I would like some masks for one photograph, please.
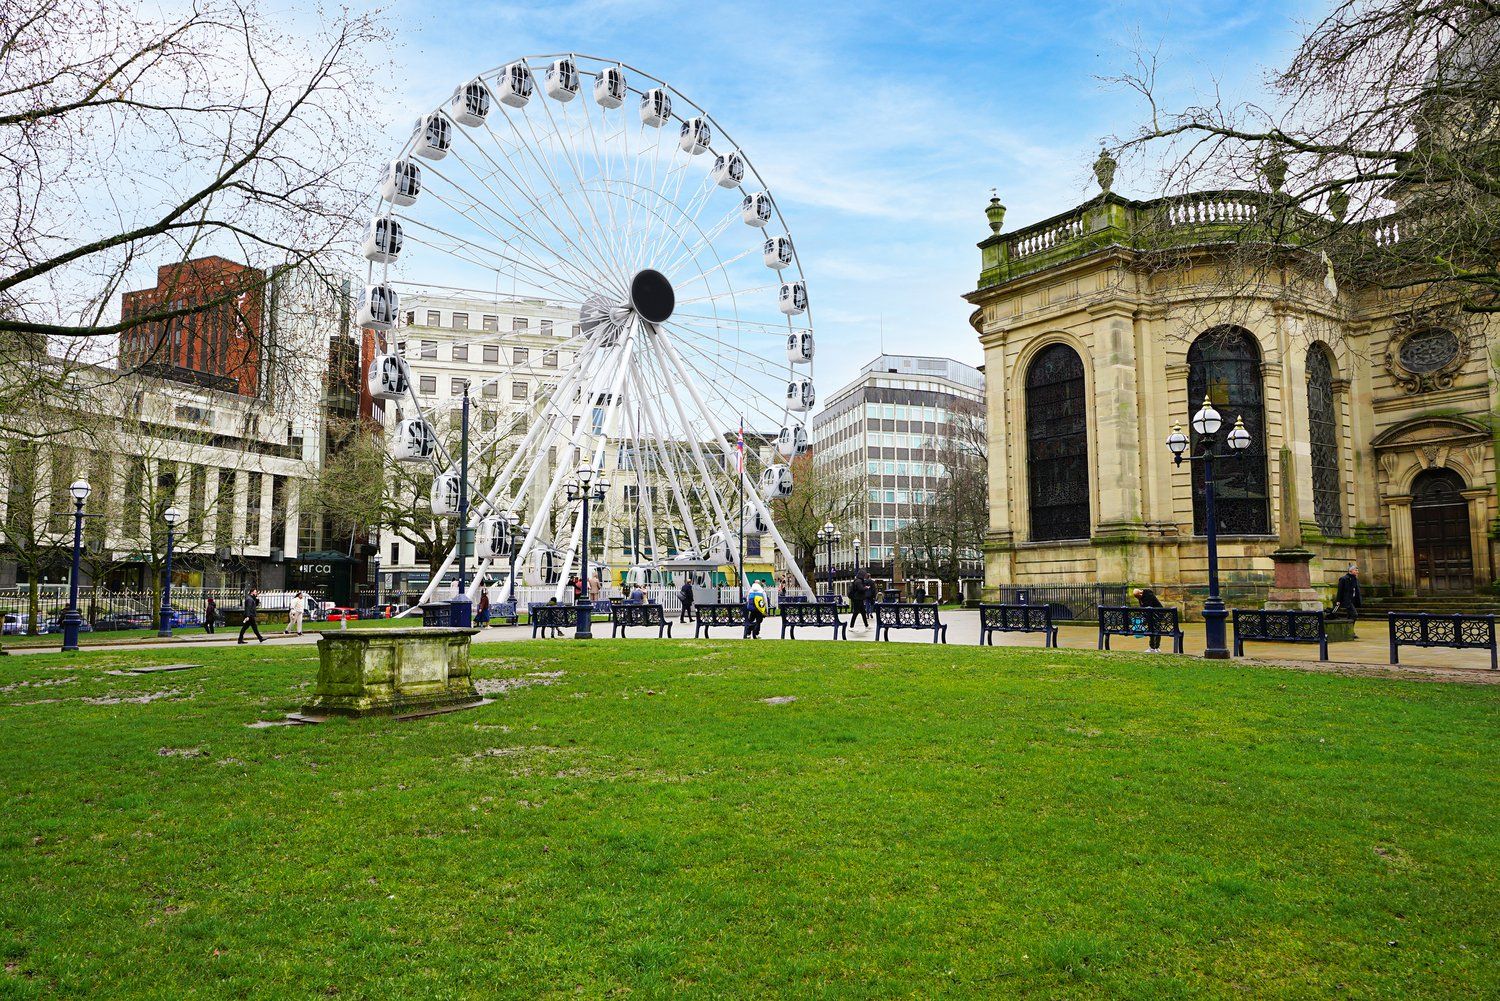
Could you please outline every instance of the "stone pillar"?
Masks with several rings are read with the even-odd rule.
[[[1005,329],[987,331],[981,339],[985,351],[986,401],[986,428],[989,452],[987,478],[989,510],[989,525],[985,541],[985,588],[992,588],[1014,582],[1014,526],[1011,507],[1012,469],[1008,436],[1013,423],[1010,418],[1009,367]]]
[[[1108,583],[1122,583],[1139,579],[1144,568],[1144,529],[1142,499],[1142,428],[1137,386],[1138,377],[1134,305],[1113,300],[1088,307],[1092,318],[1093,408],[1094,422],[1091,449],[1097,507],[1093,517],[1097,580]]]
[[[1476,588],[1485,586],[1493,580],[1491,565],[1487,518],[1489,490],[1485,488],[1475,488],[1460,492],[1468,504],[1474,576]]]
[[[1392,586],[1403,592],[1415,591],[1415,561],[1411,514],[1412,498],[1409,494],[1385,498],[1389,513],[1391,537],[1390,574]]]

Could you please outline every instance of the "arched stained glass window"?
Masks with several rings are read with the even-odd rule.
[[[1200,335],[1189,348],[1189,412],[1196,412],[1206,395],[1223,417],[1225,429],[1233,426],[1236,417],[1242,417],[1251,439],[1251,445],[1236,457],[1219,460],[1214,463],[1216,532],[1228,535],[1269,535],[1269,513],[1265,425],[1259,352],[1252,336],[1241,328],[1216,328]],[[1206,533],[1203,498],[1203,463],[1192,463],[1194,522],[1194,532],[1201,535]],[[1193,449],[1196,454],[1200,444],[1193,434]]]
[[[1343,535],[1342,492],[1340,482],[1337,414],[1333,390],[1333,369],[1328,352],[1322,345],[1314,344],[1309,348],[1306,365],[1309,421],[1309,438],[1315,518],[1325,537]]]
[[[1090,518],[1087,426],[1083,362],[1075,350],[1061,343],[1043,348],[1030,363],[1026,376],[1026,419],[1030,525],[1032,541],[1083,539],[1090,538]]]

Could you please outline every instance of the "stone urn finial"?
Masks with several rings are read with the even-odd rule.
[[[1112,157],[1106,148],[1101,147],[1100,153],[1093,165],[1094,174],[1099,185],[1104,193],[1110,193],[1119,161]]]
[[[1288,164],[1278,151],[1273,151],[1271,157],[1262,164],[1262,173],[1273,193],[1280,193],[1284,185],[1288,168]]]
[[[1006,207],[1000,202],[996,191],[992,188],[992,196],[986,210],[986,214],[992,233],[997,235],[1001,232],[1006,211]]]
[[[1329,210],[1335,222],[1342,223],[1346,217],[1350,201],[1348,193],[1340,186],[1332,190],[1328,197],[1328,204]]]

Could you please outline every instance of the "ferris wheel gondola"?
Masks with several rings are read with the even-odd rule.
[[[450,426],[439,405],[413,389],[411,371],[398,348],[402,298],[433,288],[492,289],[495,303],[539,303],[574,322],[553,382],[527,401],[523,418],[502,424],[487,441],[504,459],[469,483],[469,528],[477,533],[476,560],[518,559],[518,567],[576,561],[585,545],[579,509],[568,503],[568,481],[587,472],[620,485],[600,502],[595,526],[617,519],[628,495],[650,552],[719,565],[731,562],[744,537],[768,536],[802,586],[807,586],[768,506],[794,489],[790,460],[808,450],[804,415],[814,407],[812,326],[807,283],[784,220],[754,164],[711,115],[664,81],[615,61],[569,53],[518,58],[461,82],[442,106],[423,116],[384,174],[363,249],[370,268],[357,320],[378,337],[368,376],[372,396],[402,404],[390,448],[397,460],[431,465],[433,515],[451,518],[458,510],[454,459],[435,429]],[[739,449],[739,430],[748,426],[772,447],[767,463]],[[470,345],[496,343],[507,336],[497,330],[465,334]],[[433,579],[426,601],[457,558],[454,551]],[[497,511],[524,511],[529,525],[514,528],[520,519]]]

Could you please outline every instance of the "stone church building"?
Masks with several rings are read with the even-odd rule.
[[[1314,259],[1285,267],[1236,270],[1225,257],[1273,206],[1275,192],[1217,191],[1140,202],[1109,191],[1114,166],[1101,157],[1101,194],[1079,207],[1011,233],[1003,230],[1005,207],[991,200],[978,289],[966,295],[984,352],[990,453],[986,594],[1003,585],[1120,584],[1154,586],[1174,601],[1200,605],[1208,574],[1200,464],[1174,465],[1165,441],[1208,397],[1230,425],[1241,416],[1253,442],[1242,456],[1215,464],[1220,569],[1230,604],[1258,604],[1271,582],[1272,560],[1289,524],[1300,524],[1301,544],[1313,551],[1312,583],[1328,595],[1347,563],[1359,563],[1366,584],[1404,594],[1488,591],[1495,580],[1497,506],[1495,417],[1500,407],[1500,381],[1495,374],[1500,316],[1475,315],[1403,295],[1343,286]],[[1376,220],[1368,234],[1375,242],[1400,238]],[[1295,522],[1282,521],[1282,503],[1295,508]]]

